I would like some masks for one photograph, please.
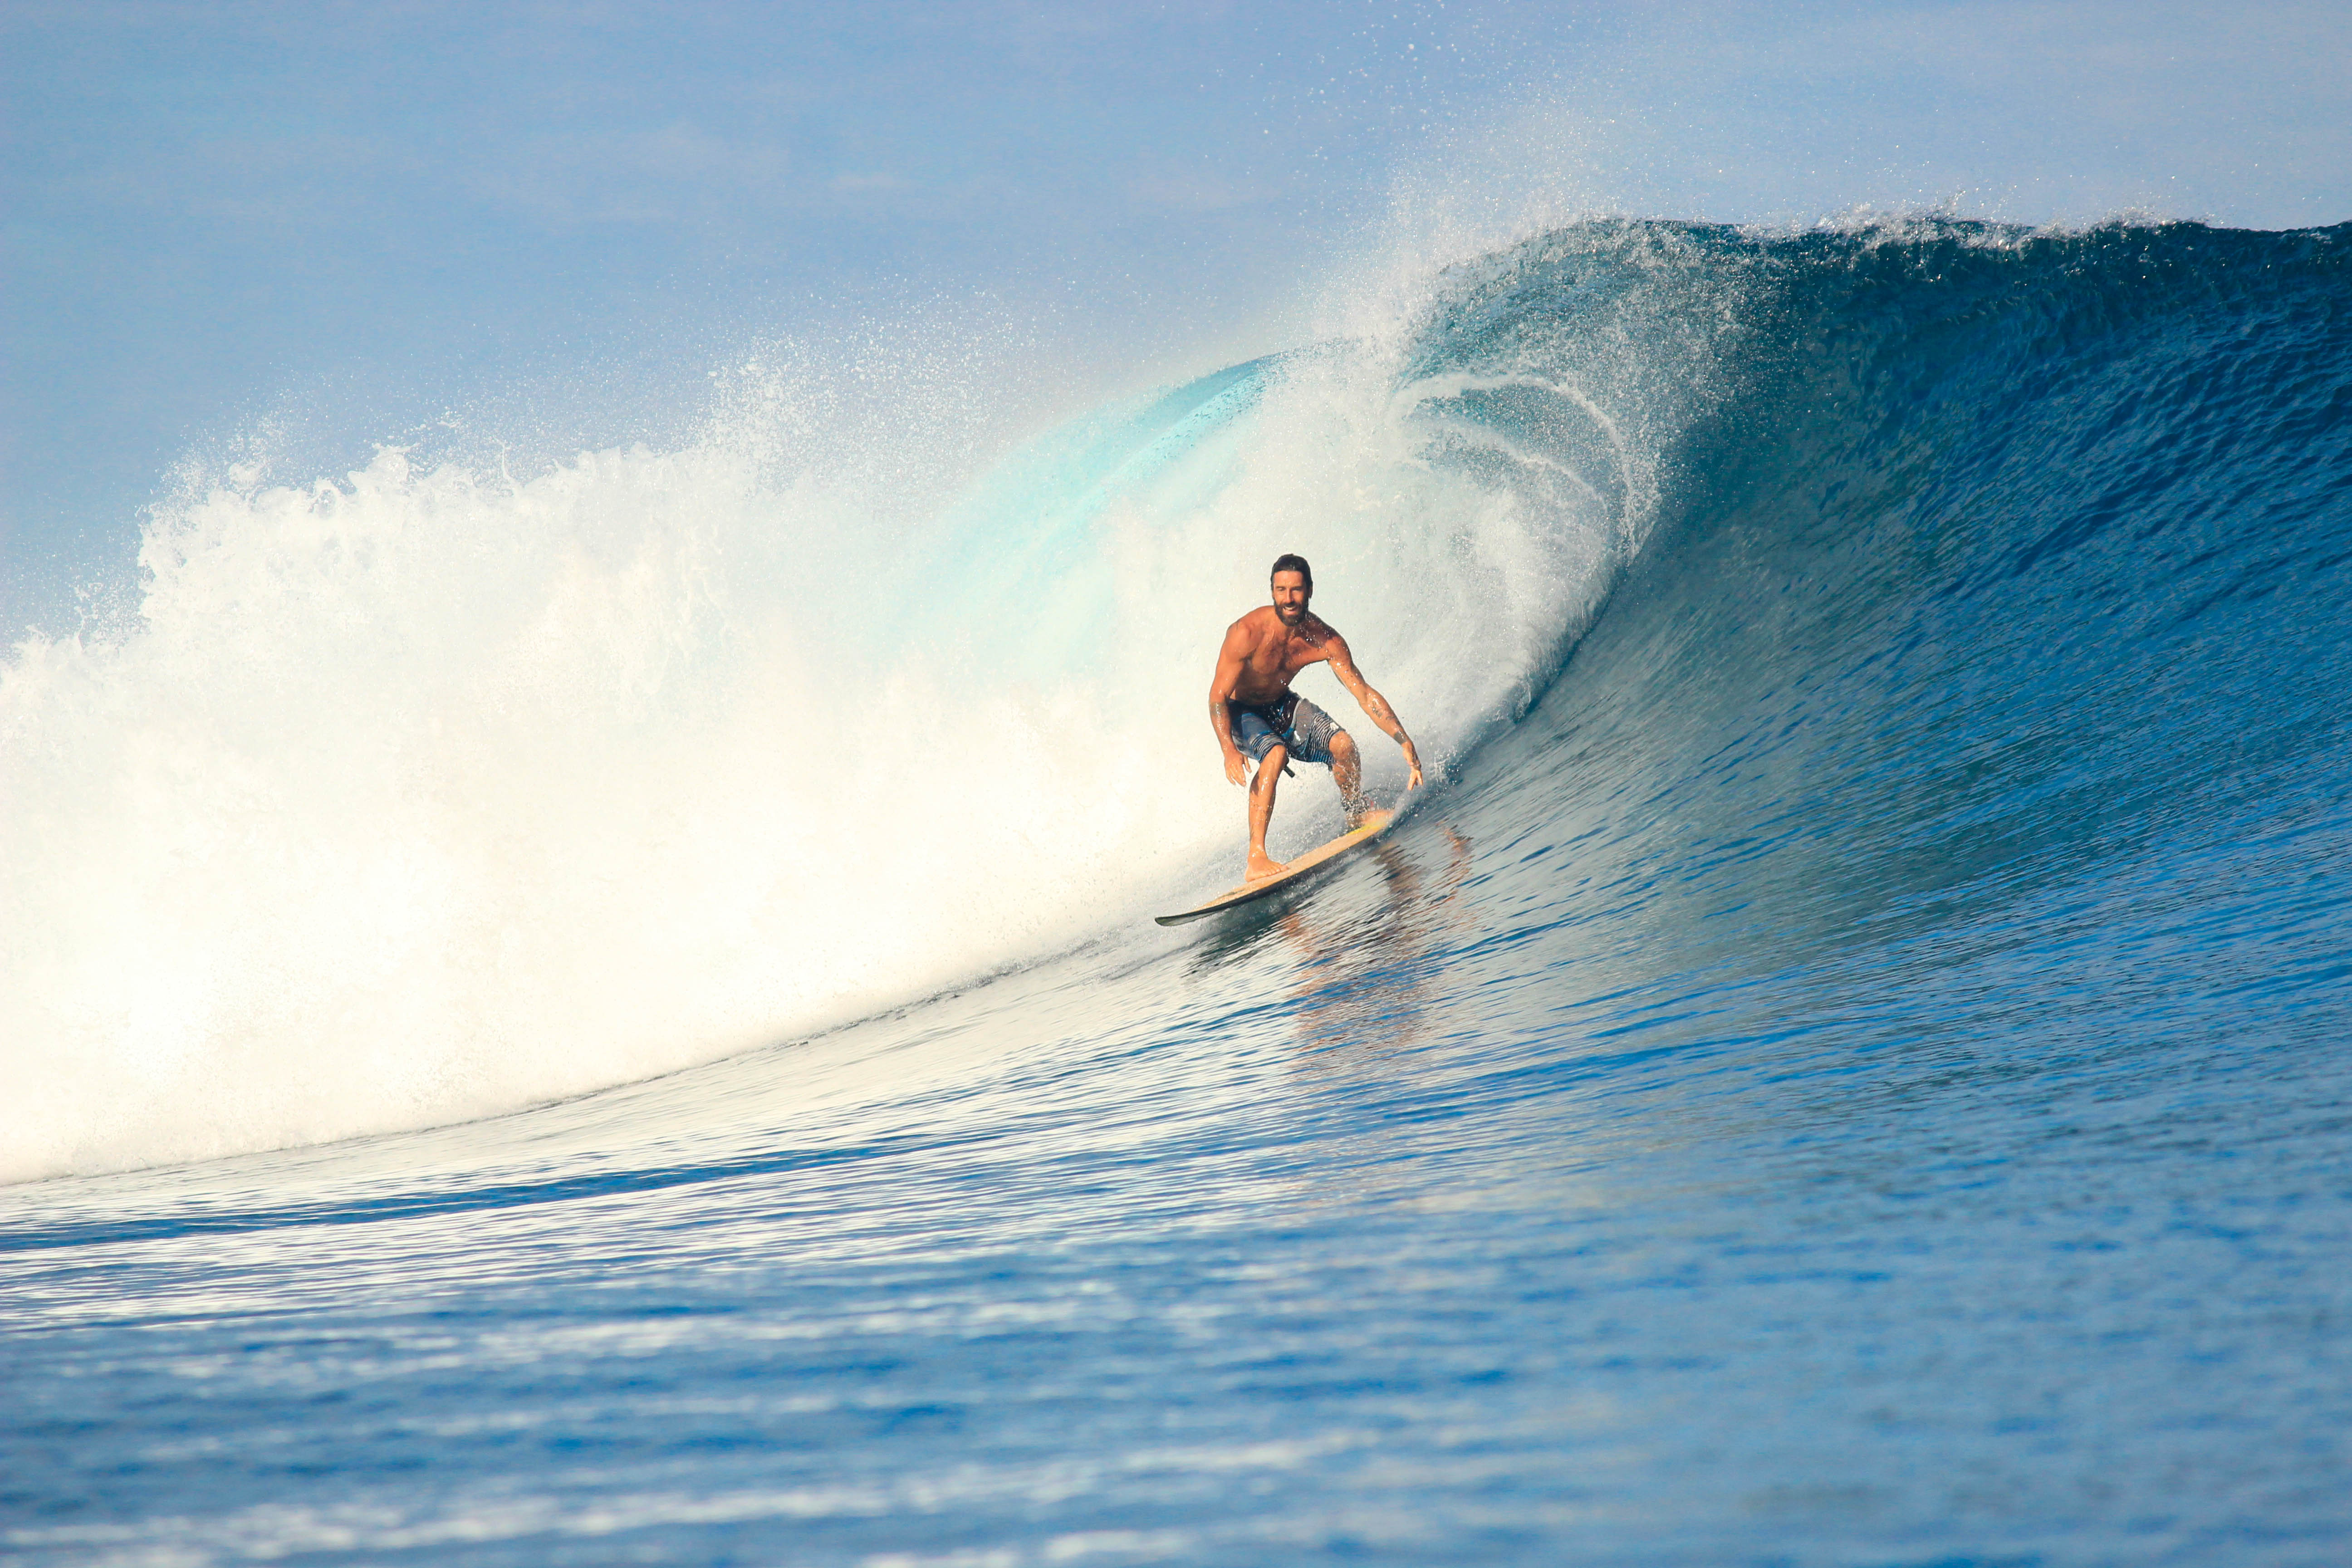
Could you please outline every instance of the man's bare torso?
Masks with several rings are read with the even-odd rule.
[[[1287,693],[1297,674],[1312,664],[1327,659],[1339,637],[1330,626],[1309,612],[1296,627],[1284,625],[1275,606],[1265,605],[1239,618],[1232,629],[1249,639],[1242,656],[1242,670],[1228,700],[1247,706],[1275,701]]]

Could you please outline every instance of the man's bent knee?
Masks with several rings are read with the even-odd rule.
[[[1334,760],[1341,763],[1353,762],[1357,753],[1357,746],[1349,733],[1343,730],[1336,732],[1329,741],[1329,751]]]
[[[1279,777],[1288,760],[1287,749],[1279,744],[1271,748],[1260,761],[1256,773],[1253,781],[1253,788],[1271,787]]]

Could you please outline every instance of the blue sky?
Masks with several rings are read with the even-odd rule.
[[[656,425],[662,400],[745,341],[977,301],[1036,334],[1076,391],[1112,390],[1284,345],[1318,279],[1371,238],[1398,188],[1738,221],[1801,222],[1862,205],[1929,205],[2037,223],[2134,209],[2271,228],[2352,219],[2352,25],[2343,5],[2006,5],[1127,4],[1117,1],[836,5],[6,3],[0,18],[6,115],[0,194],[0,614],[54,624],[75,580],[126,573],[141,512],[175,460],[275,417],[326,470],[455,404],[521,384],[566,388],[548,416],[573,446],[626,439]]]

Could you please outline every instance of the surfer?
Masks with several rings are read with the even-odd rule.
[[[1311,663],[1328,662],[1334,675],[1373,722],[1400,744],[1410,769],[1409,787],[1420,787],[1423,778],[1416,748],[1384,698],[1369,685],[1356,668],[1344,637],[1307,608],[1313,589],[1311,569],[1304,557],[1288,552],[1276,559],[1270,573],[1272,603],[1244,615],[1228,629],[1220,650],[1210,695],[1210,715],[1230,783],[1249,785],[1247,879],[1253,881],[1277,874],[1284,868],[1265,854],[1265,840],[1279,779],[1292,760],[1328,765],[1339,789],[1349,829],[1359,826],[1371,804],[1360,792],[1360,759],[1354,740],[1315,704],[1289,689],[1295,677]],[[1257,763],[1255,779],[1246,779],[1244,754]]]

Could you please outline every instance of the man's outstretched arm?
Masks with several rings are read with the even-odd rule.
[[[1243,674],[1248,639],[1238,623],[1227,632],[1218,657],[1209,697],[1209,715],[1213,733],[1222,752],[1225,775],[1230,783],[1238,785],[1247,783],[1244,760],[1232,740],[1227,703],[1237,688]]]
[[[1333,647],[1328,657],[1332,672],[1371,721],[1400,745],[1410,770],[1409,788],[1420,788],[1423,783],[1423,772],[1416,747],[1386,700],[1366,681],[1355,666],[1344,638],[1333,633]]]

